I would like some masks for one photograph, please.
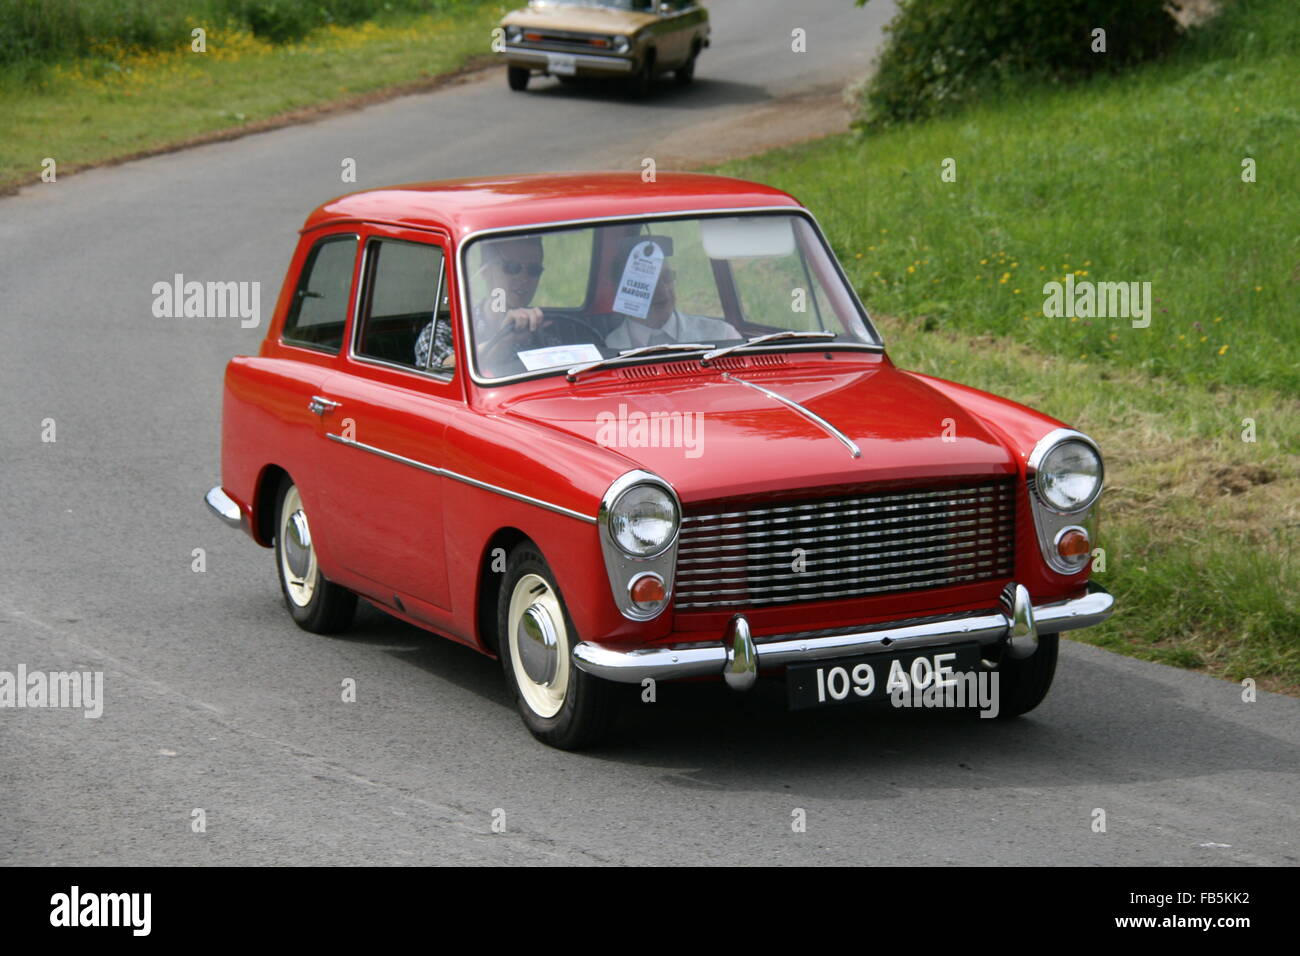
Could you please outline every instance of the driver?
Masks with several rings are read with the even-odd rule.
[[[608,348],[622,350],[657,344],[680,343],[716,343],[727,340],[737,340],[742,337],[731,324],[723,320],[678,311],[676,304],[675,270],[669,263],[673,243],[665,237],[639,236],[625,255],[615,256],[611,264],[612,275],[617,288],[632,257],[647,241],[656,243],[665,256],[647,313],[644,319],[629,315],[609,333],[604,342]]]
[[[484,242],[482,248],[488,293],[473,306],[471,311],[479,366],[486,376],[497,377],[525,370],[515,354],[519,351],[560,344],[542,310],[529,304],[535,294],[543,271],[543,243],[538,235]],[[432,367],[450,367],[455,363],[449,322],[430,322],[420,333],[415,346],[416,365],[424,369],[432,345]],[[498,289],[504,294],[504,311],[491,308],[498,300]]]

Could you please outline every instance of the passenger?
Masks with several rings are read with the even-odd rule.
[[[657,344],[678,343],[718,343],[742,338],[735,328],[724,320],[677,311],[676,305],[675,272],[668,259],[672,252],[671,240],[658,240],[658,244],[665,256],[645,319],[629,315],[607,335],[605,343],[608,348],[622,350]],[[656,241],[657,237],[638,237],[625,256],[616,256],[612,264],[612,274],[616,286],[621,283],[626,264],[645,240]]]

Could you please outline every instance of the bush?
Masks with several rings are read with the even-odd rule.
[[[899,12],[887,28],[889,38],[865,95],[863,125],[880,127],[949,112],[971,101],[1003,91],[1019,83],[1058,83],[1105,70],[1115,70],[1162,54],[1176,37],[1176,21],[1163,9],[1165,0],[899,0]],[[1105,52],[1094,52],[1094,29],[1104,29]]]

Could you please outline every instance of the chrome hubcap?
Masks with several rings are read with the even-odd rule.
[[[305,514],[300,509],[289,515],[285,540],[286,560],[290,569],[297,578],[305,577],[310,564],[312,546],[309,528]]]
[[[553,624],[545,608],[535,603],[526,608],[520,621],[519,647],[521,663],[528,677],[537,684],[550,685],[556,674],[558,641]]]
[[[294,485],[287,494],[283,506],[278,538],[281,568],[289,598],[296,606],[303,607],[310,603],[319,579],[319,571],[308,522],[298,490]]]

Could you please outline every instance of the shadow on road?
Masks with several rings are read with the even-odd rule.
[[[936,711],[897,711],[887,706],[846,706],[819,711],[788,712],[781,680],[764,680],[748,694],[737,694],[718,683],[660,683],[655,704],[641,702],[639,686],[626,686],[620,729],[610,744],[584,753],[581,758],[670,770],[661,777],[671,785],[702,790],[801,792],[827,797],[874,798],[903,796],[907,790],[988,787],[1048,787],[1099,782],[1133,783],[1296,766],[1300,748],[1217,715],[1214,707],[1234,699],[1235,685],[1205,684],[1206,694],[1222,693],[1223,701],[1204,700],[1110,663],[1065,652],[1053,691],[1039,709],[1015,721],[990,720]],[[354,631],[336,639],[376,646],[503,709],[513,710],[498,663],[468,648],[413,628],[363,603]],[[485,713],[484,721],[498,721],[502,715]],[[861,771],[846,779],[846,766]]]
[[[761,86],[724,80],[698,79],[688,87],[679,87],[669,79],[659,79],[647,98],[639,100],[629,98],[623,86],[616,82],[601,82],[593,80],[578,80],[567,82],[535,78],[525,95],[535,97],[541,107],[547,99],[563,99],[586,100],[596,104],[622,104],[629,107],[652,109],[706,109],[729,105],[750,105],[770,101],[774,98]],[[503,88],[502,95],[516,95]]]

